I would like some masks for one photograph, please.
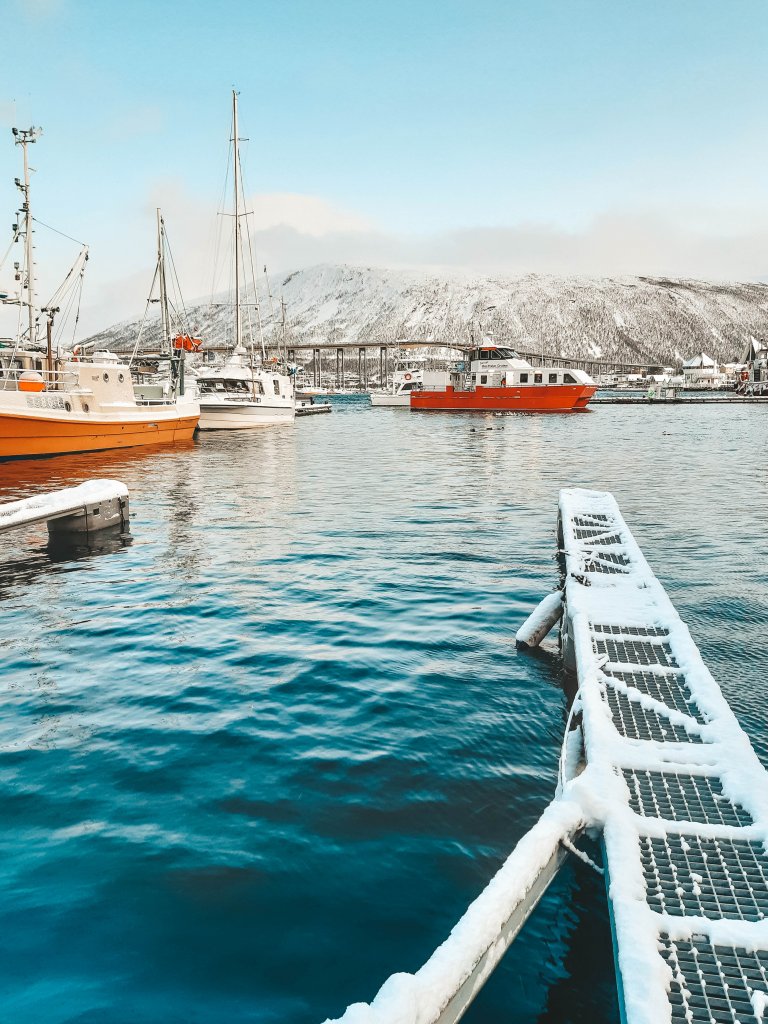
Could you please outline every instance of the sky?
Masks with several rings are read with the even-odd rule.
[[[6,44],[0,69],[0,204],[10,229],[19,198],[12,182],[22,168],[9,128],[42,125],[44,133],[32,149],[34,210],[38,219],[91,246],[84,293],[83,328],[91,331],[140,312],[154,268],[154,209],[161,204],[187,299],[208,295],[213,281],[213,245],[227,162],[232,87],[238,88],[246,181],[259,259],[275,272],[326,262],[471,270],[484,273],[633,274],[760,280],[768,273],[768,4],[763,0],[425,0],[185,0],[0,0]],[[77,253],[77,246],[40,228],[34,241],[43,285],[51,289]],[[0,287],[9,285],[8,265],[0,269]],[[7,244],[0,227],[0,257]]]

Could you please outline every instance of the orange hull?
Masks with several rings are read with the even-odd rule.
[[[568,412],[584,409],[595,392],[597,387],[581,384],[546,385],[495,387],[478,386],[475,390],[455,390],[451,385],[442,390],[416,390],[411,392],[410,407],[416,410],[453,411]]]
[[[55,419],[0,413],[0,458],[9,458],[93,451],[169,443],[191,439],[198,422],[198,416],[181,416],[167,419],[128,421],[91,421]]]

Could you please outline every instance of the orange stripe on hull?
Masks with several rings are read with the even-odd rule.
[[[479,387],[473,391],[456,391],[452,386],[440,391],[420,390],[412,391],[410,400],[411,410],[456,411],[566,412],[585,408],[597,389],[593,386],[577,385],[535,385],[523,387]]]
[[[188,416],[166,419],[126,422],[114,422],[47,420],[30,417],[0,414],[0,458],[7,458],[104,450],[170,443],[191,439],[198,422],[198,416]]]

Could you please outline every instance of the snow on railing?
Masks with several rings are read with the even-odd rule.
[[[349,1006],[342,1017],[324,1024],[450,1024],[460,1019],[516,936],[561,866],[572,840],[587,824],[579,797],[585,784],[585,774],[566,785],[559,795],[546,809],[537,823],[520,841],[499,871],[455,926],[447,939],[417,972],[391,975],[371,1003],[357,1003]]]

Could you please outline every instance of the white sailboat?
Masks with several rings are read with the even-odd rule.
[[[293,422],[295,417],[295,398],[292,378],[278,368],[276,359],[267,362],[263,341],[257,358],[252,335],[248,347],[244,344],[243,331],[241,285],[243,274],[241,219],[248,215],[241,211],[241,174],[239,152],[237,92],[233,90],[232,138],[233,150],[234,210],[234,348],[222,366],[204,367],[197,372],[201,414],[199,424],[199,430],[230,429],[245,429]]]

